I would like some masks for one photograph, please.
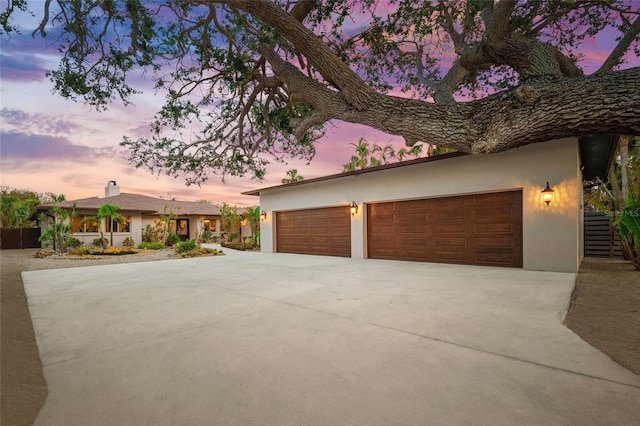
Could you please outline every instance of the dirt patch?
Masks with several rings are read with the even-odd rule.
[[[623,260],[591,258],[585,258],[581,264],[565,325],[576,333],[583,339],[606,354],[612,359],[629,370],[640,375],[640,271],[635,270],[631,263]]]
[[[148,251],[134,255],[116,256],[34,258],[37,249],[25,250],[5,250],[0,252],[1,280],[1,388],[0,409],[3,425],[22,426],[32,425],[46,397],[47,392],[21,276],[22,271],[166,260],[176,257],[173,250]],[[565,324],[588,342],[631,371],[640,374],[640,272],[634,270],[630,263],[618,260],[586,258],[580,269]]]

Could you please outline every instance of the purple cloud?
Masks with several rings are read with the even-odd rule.
[[[22,170],[27,164],[32,164],[38,172],[42,173],[46,170],[60,171],[63,164],[69,163],[95,167],[105,158],[116,158],[122,156],[117,147],[96,148],[74,144],[68,139],[64,137],[14,132],[0,132],[1,145],[0,149],[1,157],[0,164],[3,170]]]
[[[3,81],[24,82],[41,81],[45,79],[45,68],[42,66],[44,62],[36,57],[29,55],[20,54],[14,55],[3,53],[0,57],[0,77]]]
[[[5,130],[18,130],[22,133],[45,134],[52,134],[56,135],[76,133],[80,132],[83,128],[78,124],[63,118],[37,113],[32,113],[20,110],[7,108],[3,108],[0,112],[0,116],[3,120],[3,126]]]
[[[53,160],[80,159],[91,157],[95,150],[90,147],[75,145],[67,138],[53,136],[12,132],[1,132],[1,151],[3,160],[13,159],[14,160],[28,160],[49,159]]]

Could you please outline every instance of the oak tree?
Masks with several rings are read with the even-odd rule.
[[[0,18],[3,33],[18,31],[13,15],[31,8],[42,21],[32,34],[50,38],[62,54],[58,69],[48,72],[58,94],[104,108],[117,97],[128,103],[139,88],[135,86],[141,69],[154,76],[156,89],[166,96],[166,102],[153,121],[150,138],[124,138],[122,145],[129,149],[131,163],[186,178],[188,183],[203,183],[211,174],[263,176],[269,160],[291,156],[310,160],[315,153],[314,144],[329,122],[357,123],[403,137],[409,146],[422,142],[476,154],[487,154],[556,138],[605,133],[633,134],[640,132],[640,67],[621,69],[625,60],[637,60],[639,52],[640,12],[634,0],[386,0],[170,0],[161,2],[93,0],[32,2],[10,0]],[[615,35],[615,42],[598,69],[587,76],[579,65],[586,43],[605,30]]]

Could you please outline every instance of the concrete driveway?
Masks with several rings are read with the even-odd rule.
[[[29,272],[23,275],[49,393],[36,425],[476,425],[637,425],[640,418],[640,377],[619,366],[561,324],[574,283],[575,275],[506,269],[278,254],[245,253],[226,250],[227,256]]]

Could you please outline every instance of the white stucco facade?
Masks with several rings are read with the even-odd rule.
[[[484,156],[463,156],[358,174],[353,174],[297,185],[268,188],[260,191],[260,204],[267,217],[261,224],[261,249],[265,252],[275,252],[276,226],[274,212],[313,208],[350,205],[353,200],[359,205],[358,213],[351,220],[351,258],[366,258],[366,203],[483,193],[510,190],[523,190],[523,269],[576,273],[582,258],[583,227],[581,166],[577,139],[563,139],[523,147],[500,153]],[[547,207],[541,200],[540,193],[548,181],[555,191],[555,200]]]

